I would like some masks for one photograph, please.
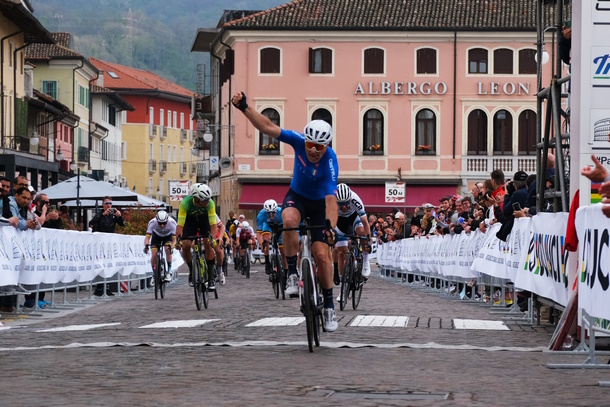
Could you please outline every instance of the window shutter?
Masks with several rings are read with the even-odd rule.
[[[309,48],[309,73],[314,73],[315,69],[314,68],[315,61],[314,63],[314,50],[311,48]]]
[[[322,51],[322,73],[332,73],[332,50],[327,48],[323,48]]]

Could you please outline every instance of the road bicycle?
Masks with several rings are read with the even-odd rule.
[[[208,272],[205,257],[205,248],[202,236],[191,236],[189,237],[184,237],[183,240],[191,240],[193,253],[192,258],[191,281],[193,285],[197,310],[201,310],[202,306],[207,309],[208,307],[209,294],[208,285]],[[217,293],[214,289],[216,297],[217,299]]]
[[[305,317],[306,323],[308,346],[310,352],[314,352],[314,345],[319,348],[320,342],[320,335],[323,330],[323,297],[321,293],[321,287],[317,275],[317,269],[312,255],[310,230],[331,229],[330,221],[327,220],[326,226],[310,226],[310,218],[306,218],[303,225],[301,225],[297,228],[280,228],[281,232],[285,231],[298,230],[301,237],[301,253],[299,291],[300,308]]]
[[[359,304],[361,298],[363,285],[365,280],[362,275],[363,261],[363,254],[361,248],[361,240],[369,242],[367,236],[351,235],[344,234],[350,241],[348,251],[346,255],[346,261],[344,270],[341,279],[340,311],[344,310],[351,295],[353,309],[356,310]]]
[[[165,294],[165,290],[167,271],[167,265],[165,257],[165,251],[164,246],[161,242],[155,245],[157,252],[154,262],[153,273],[155,299],[158,299],[159,295],[162,300]],[[151,245],[146,245],[149,247]]]
[[[282,299],[285,300],[286,279],[287,277],[283,267],[282,258],[278,244],[280,233],[278,233],[279,225],[275,224],[273,227],[272,242],[270,250],[271,271],[270,278],[275,296],[278,300],[281,292]]]
[[[250,254],[251,252],[249,248],[248,248],[243,256],[240,254],[241,250],[237,250],[236,261],[236,267],[237,271],[246,276],[246,278],[250,278],[250,270],[251,266],[250,259]]]

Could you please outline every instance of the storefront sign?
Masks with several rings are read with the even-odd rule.
[[[355,95],[431,95],[429,94],[443,95],[448,92],[448,88],[445,82],[435,82],[437,83],[425,82],[420,83],[412,82],[381,82],[377,83],[373,82],[361,83],[359,81],[354,92]],[[530,95],[530,83],[521,83],[505,82],[507,83],[493,82],[487,83],[481,82],[477,82],[477,95]]]

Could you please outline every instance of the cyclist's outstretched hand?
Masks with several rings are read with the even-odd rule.
[[[248,106],[247,104],[247,100],[246,95],[242,92],[238,92],[233,96],[232,100],[232,104],[238,109],[243,112],[245,111]]]

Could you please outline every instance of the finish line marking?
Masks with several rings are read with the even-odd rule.
[[[349,326],[366,327],[401,327],[406,328],[408,324],[409,316],[389,316],[367,315],[358,315],[350,324]]]
[[[205,319],[201,320],[180,320],[160,322],[138,327],[141,328],[190,328],[200,326],[205,324],[211,322],[219,321],[219,319]]]
[[[59,327],[41,330],[37,330],[36,332],[52,332],[75,331],[84,331],[102,327],[119,325],[122,323],[107,323],[105,324],[101,324],[79,325],[71,325],[63,327]]]
[[[478,320],[468,319],[453,319],[455,329],[466,330],[510,330],[510,328],[505,325],[503,321]]]
[[[247,324],[246,327],[271,326],[295,326],[305,322],[305,317],[279,317],[275,318],[266,318],[260,319],[254,322]]]

